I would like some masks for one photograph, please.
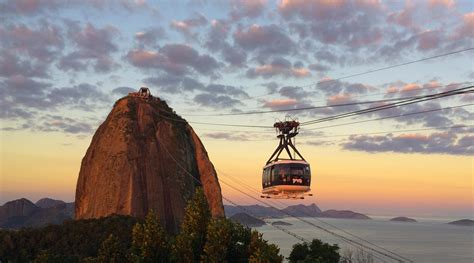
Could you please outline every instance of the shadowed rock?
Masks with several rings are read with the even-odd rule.
[[[198,183],[189,176],[186,171],[196,178],[203,187],[213,217],[223,217],[224,213],[220,185],[213,165],[210,161],[206,151],[200,140],[186,121],[179,116],[162,100],[152,97],[127,96],[117,101],[106,119],[97,130],[82,162],[77,184],[75,214],[76,219],[97,218],[115,214],[130,215],[143,218],[151,209],[157,213],[162,224],[169,232],[176,232],[183,217],[187,200],[191,198]]]

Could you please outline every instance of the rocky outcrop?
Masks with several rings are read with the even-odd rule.
[[[272,225],[277,226],[291,226],[292,224],[287,222],[281,221],[275,221],[271,223]]]
[[[288,206],[287,208],[283,209],[284,212],[291,215],[295,216],[308,217],[318,217],[322,211],[320,209],[317,205],[313,203],[313,204],[306,206],[301,204],[299,205]]]
[[[448,224],[460,226],[474,226],[474,220],[468,219],[460,219],[462,220],[458,220],[450,222]]]
[[[335,218],[352,219],[371,219],[371,218],[363,214],[355,212],[348,210],[327,210],[321,213],[320,213],[319,217]]]
[[[245,213],[238,213],[228,218],[233,221],[241,224],[248,227],[258,227],[262,226],[266,224],[263,220],[256,218]]]
[[[130,215],[143,218],[151,209],[157,213],[162,224],[169,232],[176,232],[183,217],[187,200],[193,195],[195,187],[202,186],[213,216],[224,217],[221,191],[216,172],[202,143],[187,122],[179,116],[163,101],[153,97],[146,98],[127,96],[117,101],[107,118],[98,128],[82,161],[76,191],[75,219],[79,219],[104,217],[113,214]]]
[[[417,220],[411,218],[405,217],[397,217],[390,219],[390,221],[401,222],[417,222]]]

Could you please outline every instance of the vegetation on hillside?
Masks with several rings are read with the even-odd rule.
[[[262,234],[224,218],[212,218],[202,190],[198,189],[186,208],[184,218],[178,234],[174,236],[167,234],[161,226],[156,215],[152,212],[143,220],[127,216],[120,216],[116,215],[100,219],[67,221],[62,225],[53,225],[41,228],[25,228],[17,231],[5,230],[0,230],[0,262],[7,262],[263,262],[282,262],[283,258],[279,253],[279,249],[275,244],[270,244],[262,238]]]

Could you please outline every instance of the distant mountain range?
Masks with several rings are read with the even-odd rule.
[[[243,211],[255,217],[264,218],[280,218],[292,216],[301,217],[318,217],[333,218],[356,219],[371,219],[371,218],[363,214],[347,210],[330,210],[322,211],[316,204],[306,205],[299,204],[299,205],[288,206],[288,207],[280,210],[269,207],[259,205],[239,206],[238,207],[225,205],[224,207],[226,214],[226,216],[230,217],[235,214]]]
[[[34,203],[27,199],[22,198],[17,200],[9,201],[0,207],[0,228],[6,228],[17,229],[23,227],[36,227],[51,224],[60,224],[65,220],[74,218],[74,202],[68,203],[63,201],[46,198],[41,199]],[[233,218],[237,221],[241,219],[247,223],[248,216],[259,219],[293,217],[314,217],[333,218],[356,219],[372,219],[366,215],[348,210],[330,210],[322,211],[316,204],[306,205],[299,204],[287,207],[280,210],[260,205],[234,206],[225,205],[224,207],[227,218],[231,218],[237,214],[241,214]],[[457,225],[470,226],[474,225],[474,221],[467,219],[456,221],[449,224]],[[404,221],[402,217],[392,219],[392,221]],[[242,215],[243,212],[248,215]]]
[[[12,228],[14,229],[24,227],[35,227],[50,224],[60,224],[65,220],[74,218],[74,203],[65,203],[64,201],[45,198],[38,200],[38,202],[34,203],[27,199],[22,198],[5,203],[3,206],[0,206],[0,228]]]

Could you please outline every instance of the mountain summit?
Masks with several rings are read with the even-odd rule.
[[[143,218],[150,209],[157,213],[162,224],[169,232],[176,232],[183,217],[187,201],[193,194],[196,187],[202,185],[206,197],[213,217],[224,217],[221,191],[216,172],[202,143],[189,124],[172,110],[164,101],[152,96],[145,87],[138,91],[118,100],[104,122],[95,133],[91,143],[82,161],[76,189],[75,215],[76,219],[97,218],[115,214],[130,215]],[[190,174],[198,180],[193,180]]]

